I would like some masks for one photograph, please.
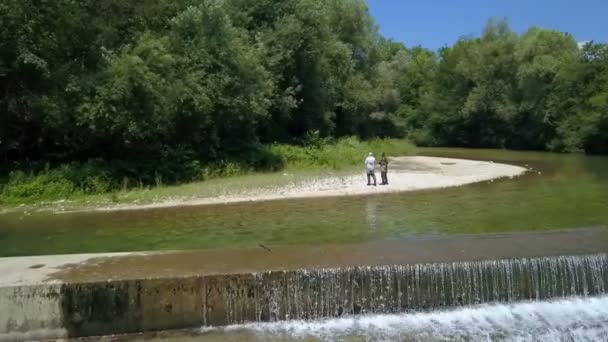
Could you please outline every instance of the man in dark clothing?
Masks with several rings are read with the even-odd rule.
[[[383,151],[381,159],[379,163],[380,164],[381,176],[382,181],[381,185],[388,185],[387,173],[388,169],[388,160],[384,152]]]

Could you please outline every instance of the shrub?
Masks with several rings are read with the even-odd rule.
[[[31,174],[27,174],[21,171],[15,171],[10,173],[8,183],[2,188],[2,198],[6,201],[17,199],[26,199],[49,200],[71,196],[76,190],[75,185],[63,176],[59,170],[51,170],[47,169],[38,175]]]
[[[327,168],[338,169],[361,164],[368,152],[373,152],[378,155],[383,152],[393,156],[413,154],[414,150],[414,146],[405,140],[391,139],[374,139],[366,141],[362,141],[354,137],[341,139],[334,143],[326,141],[312,145],[301,146],[277,144],[271,146],[271,150],[285,161],[287,167],[302,169],[308,169]]]

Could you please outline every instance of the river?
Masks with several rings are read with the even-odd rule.
[[[525,166],[531,170],[524,175],[513,179],[505,179],[446,189],[368,196],[290,200],[193,207],[182,207],[128,211],[57,214],[48,212],[34,213],[13,213],[0,215],[0,256],[35,255],[92,252],[225,248],[290,245],[316,245],[326,243],[346,243],[466,234],[547,230],[608,225],[608,158],[569,154],[460,149],[420,149],[418,154],[423,155],[487,160]]]

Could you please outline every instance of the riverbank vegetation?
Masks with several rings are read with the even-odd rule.
[[[165,185],[254,171],[278,171],[286,166],[338,168],[353,162],[370,149],[404,148],[387,141],[369,140],[376,138],[405,138],[423,146],[456,146],[608,153],[608,48],[603,44],[579,44],[567,33],[533,27],[520,36],[509,29],[507,21],[490,21],[479,37],[462,38],[452,46],[433,51],[420,47],[410,47],[382,38],[363,0],[261,0],[257,1],[233,0],[57,0],[40,5],[35,0],[8,0],[0,3],[0,176],[2,201],[63,198],[82,193],[102,193],[126,188]]]
[[[53,169],[46,167],[38,173],[18,171],[11,172],[0,193],[0,205],[9,206],[66,200],[76,201],[76,209],[79,204],[111,204],[135,201],[146,203],[178,197],[208,197],[231,192],[269,188],[303,181],[334,174],[350,174],[363,168],[363,159],[368,151],[378,154],[385,152],[389,155],[396,156],[413,155],[416,148],[406,140],[390,139],[371,139],[364,141],[354,138],[346,138],[335,141],[313,137],[303,146],[284,144],[274,144],[266,146],[260,146],[253,157],[247,161],[240,159],[227,159],[205,165],[197,164],[183,167],[191,167],[190,184],[179,186],[164,186],[175,182],[163,183],[162,174],[157,174],[153,184],[139,178],[125,179],[121,182],[116,180],[119,175],[111,175],[112,169],[106,164],[97,164],[90,162],[86,164],[65,164]],[[256,170],[256,165],[263,168]],[[129,181],[137,183],[129,185]]]

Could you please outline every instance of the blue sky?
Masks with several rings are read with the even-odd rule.
[[[506,17],[512,30],[518,33],[524,33],[531,25],[563,31],[573,35],[577,41],[585,41],[608,42],[608,0],[425,0],[367,0],[370,11],[380,28],[380,32],[386,37],[404,43],[409,46],[421,45],[434,50],[446,45],[451,45],[462,36],[479,36],[488,19]]]

